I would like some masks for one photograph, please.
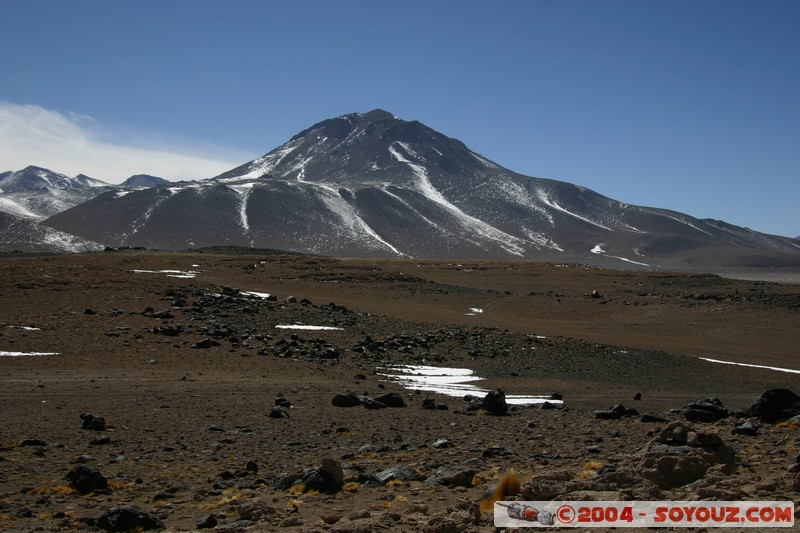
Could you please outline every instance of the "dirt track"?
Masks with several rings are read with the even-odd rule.
[[[800,286],[725,279],[714,276],[601,270],[582,266],[529,263],[341,260],[265,252],[252,255],[134,252],[0,259],[0,352],[58,352],[58,356],[0,357],[0,530],[86,530],[107,507],[130,502],[159,516],[170,530],[193,530],[197,519],[214,513],[221,525],[244,517],[247,504],[268,507],[248,530],[269,531],[280,525],[299,531],[447,530],[451,521],[458,529],[492,530],[487,519],[473,525],[470,506],[507,468],[514,467],[523,479],[551,470],[568,470],[579,480],[593,479],[589,464],[625,466],[665,424],[644,424],[637,419],[595,420],[592,411],[621,403],[643,412],[664,413],[713,395],[729,409],[748,407],[767,388],[788,388],[800,393],[800,374],[704,362],[699,357],[800,370]],[[501,388],[508,394],[563,394],[566,410],[518,409],[503,417],[466,414],[463,399],[408,392],[374,373],[385,363],[422,363],[475,369],[486,389]],[[706,425],[736,449],[738,470],[714,485],[738,487],[728,495],[752,499],[800,499],[787,472],[799,450],[796,427],[763,425],[759,437],[730,436],[733,418]],[[326,456],[343,462],[350,485],[335,494],[299,494],[275,487],[282,474],[317,465]],[[427,478],[443,465],[457,464],[482,456],[470,486],[444,487],[414,480],[372,485],[357,477],[409,464]],[[386,392],[401,393],[409,407],[377,410],[332,407],[331,397],[348,390],[373,397]],[[79,461],[100,469],[112,482],[108,490],[81,497],[63,478]],[[674,499],[697,496],[696,488],[651,494],[637,485],[628,496]],[[82,412],[105,417],[111,427],[102,433],[81,429]],[[279,394],[292,402],[288,419],[267,418]],[[339,327],[332,331],[280,331],[275,325],[303,323]],[[419,406],[427,396],[448,405],[448,411],[425,411]],[[180,278],[150,271],[169,270],[198,272],[194,278]],[[239,290],[275,294],[276,302],[242,295]],[[89,445],[89,439],[101,433],[110,437],[108,445]],[[205,338],[217,344],[207,348],[191,348]],[[432,444],[443,437],[454,445],[439,449]],[[23,439],[40,439],[44,445],[21,446]],[[258,473],[245,470],[248,460],[258,465]]]

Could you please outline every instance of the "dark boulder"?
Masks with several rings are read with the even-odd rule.
[[[750,408],[752,415],[766,422],[776,422],[784,420],[800,414],[800,396],[787,389],[769,389],[762,394]]]
[[[87,430],[104,431],[106,428],[106,422],[104,417],[98,417],[88,413],[84,413],[80,415],[82,422],[82,428]]]
[[[332,400],[332,405],[336,407],[354,407],[361,406],[363,403],[361,399],[355,394],[351,392],[341,394],[337,394]]]
[[[98,469],[82,465],[69,472],[64,478],[69,481],[69,486],[81,494],[84,495],[100,490],[108,490],[108,483],[106,478]]]
[[[400,394],[396,393],[386,393],[375,398],[375,401],[379,402],[387,407],[392,408],[403,408],[407,406],[407,405],[403,398]]]
[[[133,506],[118,506],[110,509],[103,513],[97,522],[97,526],[109,532],[124,532],[139,531],[160,530],[165,528],[164,523],[144,510]]]

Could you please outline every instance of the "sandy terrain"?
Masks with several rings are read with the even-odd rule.
[[[800,373],[708,362],[701,358],[800,370],[800,286],[699,275],[620,271],[545,263],[340,260],[266,252],[243,254],[124,251],[70,256],[0,258],[0,441],[0,531],[85,531],[105,525],[100,516],[113,506],[133,505],[149,513],[169,530],[186,531],[215,525],[222,531],[493,531],[491,513],[476,517],[475,506],[485,492],[510,468],[517,472],[525,499],[800,500],[798,423],[764,423],[745,412],[766,389],[786,388],[800,394]],[[397,363],[465,368],[484,379],[474,384],[509,395],[563,395],[563,405],[512,407],[505,417],[472,410],[463,398],[409,390],[378,372]],[[653,444],[674,423],[684,424],[707,466],[697,480],[655,482],[647,472]],[[327,459],[344,468],[336,489],[319,492],[293,483]],[[332,406],[333,396],[350,391],[371,398],[396,392],[407,407],[378,409]],[[713,422],[687,422],[683,411],[687,404],[715,396],[732,415]],[[98,470],[108,483],[84,494],[66,476],[80,467]],[[631,413],[618,419],[598,419],[595,412],[618,404],[662,418],[650,423]],[[106,420],[105,430],[82,429],[86,413]],[[758,427],[756,436],[731,432],[748,420]],[[444,466],[459,472],[455,479],[432,479]],[[298,324],[337,328],[321,330],[276,328]],[[426,398],[449,409],[423,410]],[[278,397],[291,403],[273,412]],[[403,466],[392,480],[386,469]],[[36,352],[55,355],[7,355]]]

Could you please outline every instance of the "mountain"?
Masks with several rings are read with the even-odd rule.
[[[763,234],[715,220],[701,220],[674,211],[626,204],[570,183],[521,175],[505,168],[419,122],[402,120],[381,109],[327,119],[305,130],[262,157],[210,179],[136,191],[108,191],[80,205],[54,215],[45,222],[49,227],[108,245],[180,249],[218,245],[234,245],[292,250],[344,257],[533,258],[635,266],[697,265],[730,262],[751,266],[782,264],[800,265],[800,244],[791,239]]]
[[[168,185],[171,181],[158,177],[145,174],[138,174],[130,177],[119,185],[122,187],[135,187],[146,188],[163,186]]]
[[[69,177],[37,166],[29,166],[19,171],[0,172],[0,211],[35,220],[42,220],[52,215],[84,202],[100,193],[113,189],[114,186],[99,180],[80,174],[74,177]]]
[[[45,226],[30,218],[0,211],[0,253],[19,251],[30,252],[70,252],[68,253],[103,250],[103,246],[66,233],[61,232]]]

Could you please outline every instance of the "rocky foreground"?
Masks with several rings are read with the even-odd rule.
[[[217,531],[493,531],[492,517],[481,499],[504,477],[509,500],[767,500],[800,501],[800,374],[704,362],[695,355],[730,359],[736,349],[718,341],[717,329],[759,326],[766,350],[747,362],[771,366],[788,365],[800,314],[798,287],[689,276],[585,270],[579,276],[544,265],[526,265],[535,284],[505,277],[511,265],[425,265],[403,264],[347,262],[271,253],[246,255],[126,253],[0,258],[0,377],[0,531],[212,530]],[[492,392],[464,398],[408,390],[384,375],[386,367],[403,364],[469,368],[485,379],[477,384]],[[643,334],[650,320],[671,332],[667,350],[654,349],[658,336]],[[548,400],[533,406],[512,406],[504,400],[514,394],[540,394]],[[579,323],[586,329],[584,336],[553,334]],[[465,282],[465,269],[485,268],[479,280]],[[617,342],[600,342],[611,331]]]

